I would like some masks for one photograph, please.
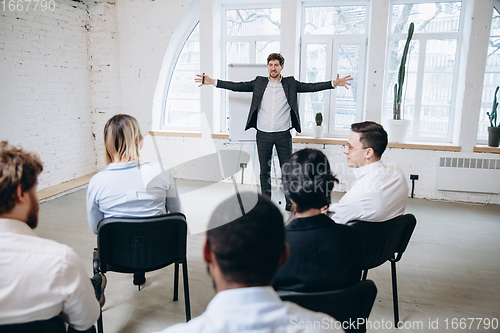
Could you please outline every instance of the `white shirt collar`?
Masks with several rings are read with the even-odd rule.
[[[269,82],[267,83],[278,84],[276,83],[281,83],[283,78],[282,74],[281,76],[280,74],[280,80],[275,82],[272,81],[268,75],[268,80]]]
[[[280,302],[282,301],[271,286],[265,286],[263,287],[252,287],[233,289],[225,290],[218,293],[216,295],[208,305],[206,311],[208,313],[214,313],[226,312],[228,308],[232,310],[243,306],[248,306],[253,304],[257,304],[269,302]]]
[[[354,176],[358,179],[359,179],[365,175],[372,172],[382,168],[384,167],[384,165],[380,159],[379,161],[368,164],[358,168],[353,169]]]
[[[24,222],[18,220],[5,218],[0,218],[0,233],[5,232],[31,236],[37,236],[33,230]]]

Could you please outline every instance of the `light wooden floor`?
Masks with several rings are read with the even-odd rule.
[[[499,328],[486,330],[483,325],[477,330],[477,319],[471,329],[452,329],[453,318],[500,318],[500,206],[491,205],[481,206],[429,201],[421,199],[408,199],[407,211],[417,217],[417,226],[407,250],[398,265],[398,277],[400,317],[405,324],[414,328],[398,330],[401,332],[500,332]],[[152,332],[184,321],[184,302],[181,292],[177,303],[172,301],[173,287],[173,268],[168,268],[147,274],[146,287],[140,291],[132,283],[132,275],[108,273],[108,284],[103,315],[105,333]],[[199,316],[214,295],[213,285],[201,256],[201,248],[204,237],[203,230],[212,211],[220,201],[232,194],[232,184],[179,180],[178,185],[191,233],[188,239],[188,258],[192,316]],[[92,253],[96,238],[87,225],[85,205],[86,189],[41,203],[39,227],[35,230],[42,237],[50,238],[73,247],[82,259],[91,277]],[[373,327],[367,332],[380,332],[393,331],[380,326],[393,321],[390,264],[388,263],[370,271],[367,277],[377,284],[378,294],[370,318]],[[438,329],[429,329],[429,323],[438,320]],[[334,201],[343,194],[334,193]],[[250,188],[240,184],[240,189]],[[282,199],[277,196],[274,200]]]

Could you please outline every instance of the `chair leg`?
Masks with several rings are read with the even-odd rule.
[[[174,292],[173,301],[177,301],[178,299],[178,293],[179,275],[179,263],[177,262],[175,263],[174,278]]]
[[[187,265],[187,261],[188,260],[184,259],[183,266],[183,278],[184,292],[185,304],[186,318],[186,322],[190,321],[191,319],[190,303],[189,292],[188,271]]]
[[[391,269],[392,279],[393,299],[394,316],[395,324],[396,329],[399,321],[398,299],[397,287],[396,270],[396,263],[393,261],[391,261]]]
[[[363,271],[362,281],[365,281],[367,277],[368,269],[364,270]]]
[[[103,333],[103,329],[102,316],[102,309],[101,312],[97,322],[97,329],[98,333]]]

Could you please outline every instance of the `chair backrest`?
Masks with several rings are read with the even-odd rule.
[[[21,324],[17,324],[5,325],[0,326],[0,332],[5,333],[66,333],[66,329],[65,324],[62,318],[57,316],[50,319],[30,322]]]
[[[358,282],[353,286],[346,288],[332,291],[311,293],[302,293],[286,291],[279,291],[278,293],[281,299],[285,301],[290,301],[312,311],[325,313],[333,317],[342,324],[352,322],[357,323],[359,318],[368,318],[375,300],[377,289],[373,281],[369,280]],[[365,331],[361,329],[346,329],[346,331]],[[344,328],[350,324],[345,324]]]
[[[185,216],[179,212],[170,214],[151,217],[136,218],[128,217],[114,217],[103,219],[98,226],[98,255],[101,272],[112,271],[130,273],[141,271],[146,272],[156,270],[176,262],[184,262],[186,257],[187,224]]]
[[[384,222],[374,222],[352,221],[346,224],[355,228],[359,231],[361,239],[362,257],[362,269],[368,269],[376,267],[382,264],[388,260],[391,260],[396,262],[400,260],[408,244],[416,224],[416,218],[411,214],[406,214]]]

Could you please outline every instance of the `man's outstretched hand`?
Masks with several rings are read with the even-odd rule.
[[[347,87],[351,85],[350,81],[354,79],[349,75],[345,77],[341,78],[340,79],[339,74],[337,74],[337,78],[334,82],[335,87],[342,86],[343,86],[347,89],[350,89]]]
[[[204,85],[213,85],[215,81],[214,79],[211,79],[208,75],[204,74],[200,75],[195,75],[198,77],[194,79],[196,80],[195,81],[201,84],[197,87],[200,87]]]

